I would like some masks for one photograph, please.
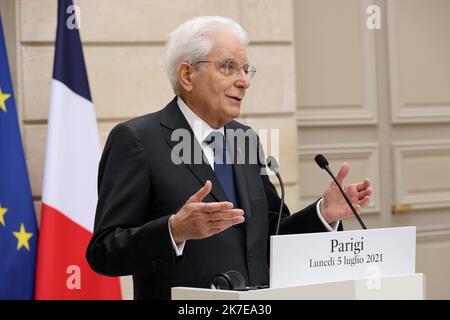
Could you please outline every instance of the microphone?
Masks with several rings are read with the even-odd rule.
[[[266,163],[270,170],[275,173],[279,181],[281,188],[281,201],[278,216],[276,231],[275,235],[278,235],[281,218],[282,209],[284,205],[285,197],[285,193],[284,184],[282,180],[281,176],[279,172],[279,166],[277,160],[272,156],[268,156],[266,159]]]
[[[226,272],[215,275],[210,284],[211,289],[220,290],[226,290],[245,291],[263,289],[269,286],[265,285],[246,286],[246,282],[242,274],[235,270],[231,270]]]
[[[315,160],[318,166],[322,169],[326,170],[328,173],[332,178],[338,187],[344,198],[351,209],[354,215],[357,219],[363,229],[367,229],[367,228],[359,215],[348,198],[341,186],[334,175],[331,171],[328,166],[329,164],[327,160],[322,154],[318,154],[317,156],[316,154]]]

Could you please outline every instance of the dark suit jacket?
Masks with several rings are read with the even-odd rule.
[[[268,246],[270,234],[274,234],[280,202],[277,192],[267,176],[260,174],[260,164],[235,164],[233,168],[240,207],[244,210],[246,221],[241,225],[232,227],[218,234],[202,240],[187,240],[182,257],[176,257],[170,238],[168,226],[168,218],[180,209],[190,196],[194,194],[208,179],[212,181],[212,192],[205,198],[204,202],[227,201],[227,197],[209,164],[174,164],[171,160],[171,150],[177,142],[171,141],[171,135],[174,129],[183,128],[191,132],[193,147],[200,148],[190,127],[174,99],[161,111],[136,118],[116,126],[109,135],[99,166],[98,187],[99,195],[93,237],[87,249],[87,259],[91,267],[98,273],[112,276],[133,275],[135,299],[169,299],[171,286],[209,287],[212,279],[216,274],[236,269],[243,275],[249,285],[267,285],[269,280]],[[317,215],[314,203],[297,213],[290,215],[288,208],[284,207],[280,234],[292,233],[321,232],[326,230]],[[224,128],[245,130],[250,128],[233,120]]]

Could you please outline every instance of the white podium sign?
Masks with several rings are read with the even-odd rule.
[[[272,236],[270,244],[270,287],[272,288],[359,279],[373,279],[374,286],[380,277],[391,275],[415,274],[416,231],[416,227],[401,227],[397,228],[375,229],[350,231]]]

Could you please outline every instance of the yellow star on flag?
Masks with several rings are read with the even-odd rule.
[[[5,225],[4,215],[7,213],[8,209],[6,208],[2,208],[0,205],[0,222],[4,227]]]
[[[29,252],[30,249],[29,243],[28,241],[33,235],[33,233],[27,233],[26,231],[23,223],[21,223],[20,231],[18,232],[13,232],[14,235],[18,240],[17,250],[24,246]]]
[[[2,93],[1,88],[0,89],[0,108],[5,112],[7,112],[6,105],[6,101],[11,95],[6,93]]]

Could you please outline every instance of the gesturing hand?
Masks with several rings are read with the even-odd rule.
[[[329,224],[352,215],[352,212],[338,188],[334,180],[325,191],[320,210],[323,217]],[[348,174],[349,170],[349,166],[347,163],[343,163],[335,179],[342,185],[344,191],[355,208],[358,213],[362,207],[369,205],[372,190],[369,179],[365,178],[362,182],[346,185],[342,184],[344,179]]]
[[[190,197],[184,205],[173,217],[170,223],[171,232],[175,242],[178,244],[190,239],[199,239],[208,237],[220,232],[236,224],[244,222],[243,210],[239,209],[232,209],[234,205],[230,202],[219,202],[205,203],[201,201],[208,195],[212,187],[212,183],[208,180],[203,187],[198,190],[195,194]]]

